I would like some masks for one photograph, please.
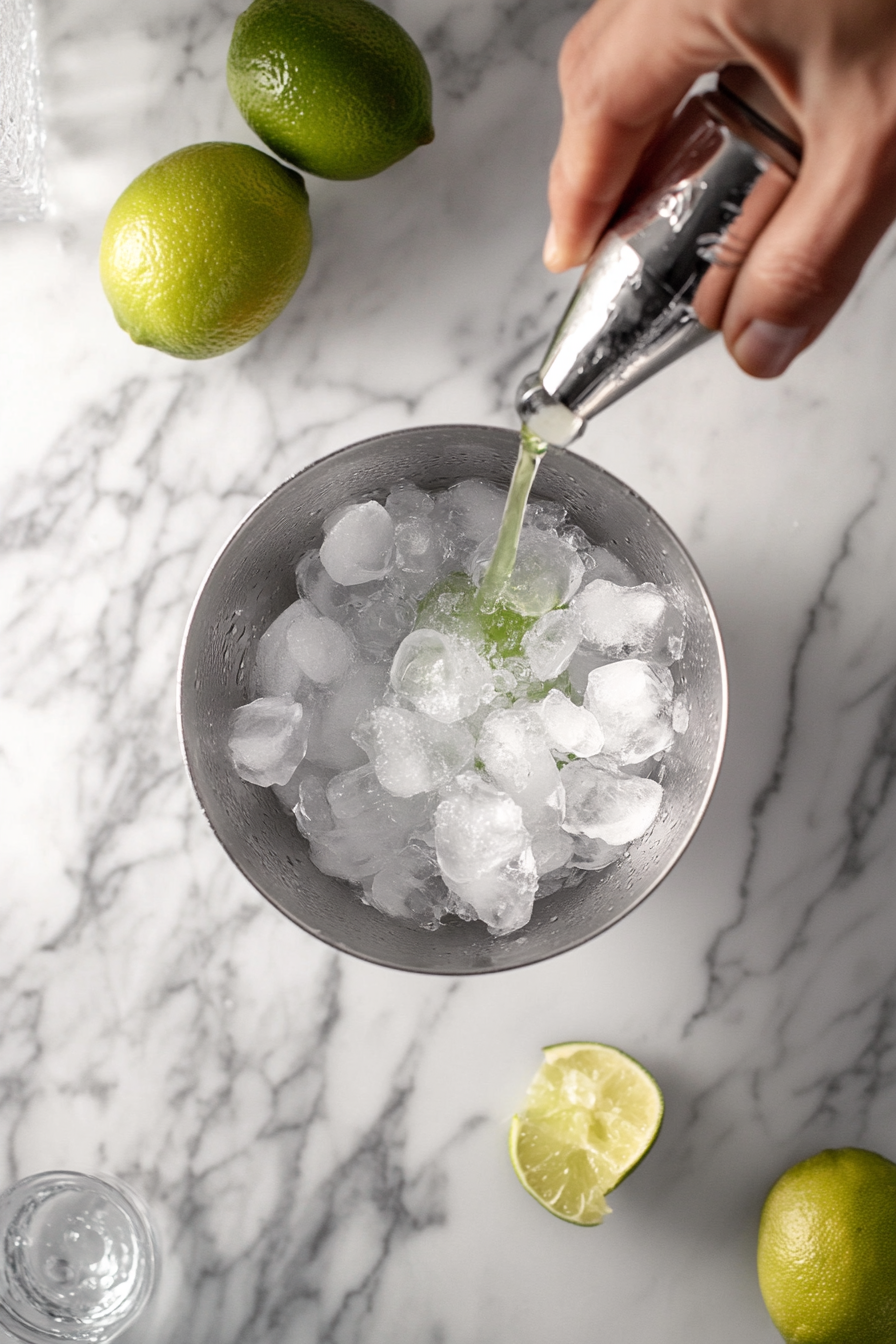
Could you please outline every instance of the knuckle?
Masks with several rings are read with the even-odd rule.
[[[754,282],[760,285],[769,295],[773,303],[788,308],[810,308],[824,299],[828,288],[828,278],[821,262],[805,251],[782,250],[763,257],[754,275]]]
[[[606,89],[613,84],[619,56],[616,18],[619,5],[618,0],[599,0],[568,32],[562,43],[558,59],[558,76],[565,107],[585,114],[597,112],[606,98]]]
[[[587,61],[586,49],[588,44],[586,35],[581,20],[568,32],[561,45],[558,61],[558,71],[561,85],[565,86],[574,84],[583,65]]]
[[[577,114],[582,113],[594,107],[600,96],[600,78],[597,62],[584,58],[580,52],[565,45],[562,49],[558,66],[559,84],[565,110]]]
[[[584,201],[590,201],[594,194],[593,172],[589,170],[589,165],[577,162],[555,161],[550,170],[548,182],[548,200],[552,213],[570,209]]]

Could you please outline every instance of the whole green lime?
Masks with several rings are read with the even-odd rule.
[[[433,139],[430,75],[420,51],[400,24],[368,0],[257,0],[237,19],[228,55],[227,80],[232,97],[251,128],[280,157],[306,171],[330,179],[358,179],[375,175]]]
[[[875,1153],[853,1147],[823,1151],[786,1171],[769,1193],[761,1217],[758,1247],[758,1267],[760,1288],[771,1318],[788,1344],[892,1344],[896,1339],[896,1165]]]
[[[134,341],[182,358],[197,359],[218,355],[243,344],[264,329],[284,308],[307,270],[312,238],[307,196],[301,176],[255,148],[241,144],[210,142],[182,148],[151,166],[130,184],[115,203],[105,224],[100,253],[101,280],[117,321]]]

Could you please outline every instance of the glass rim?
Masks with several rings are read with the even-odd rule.
[[[46,1315],[44,1324],[22,1315],[6,1293],[5,1275],[0,1270],[0,1326],[15,1338],[30,1344],[46,1344],[70,1341],[74,1344],[107,1344],[135,1322],[144,1309],[155,1287],[158,1256],[158,1245],[151,1216],[139,1194],[116,1176],[109,1174],[97,1175],[66,1169],[52,1169],[25,1176],[0,1192],[0,1251],[4,1267],[8,1264],[6,1240],[17,1207],[28,1193],[38,1193],[47,1186],[46,1199],[68,1190],[94,1190],[111,1196],[130,1223],[141,1254],[135,1287],[123,1304],[107,1315],[82,1324],[69,1320],[54,1325],[52,1316]],[[41,1312],[35,1307],[35,1316]]]

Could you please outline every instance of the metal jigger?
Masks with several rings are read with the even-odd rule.
[[[797,128],[760,76],[748,66],[729,66],[721,73],[716,91],[690,98],[643,160],[628,195],[587,266],[538,372],[525,378],[516,397],[519,415],[534,433],[552,445],[567,446],[581,433],[587,420],[653,374],[715,334],[739,268],[758,234],[783,200],[797,174],[801,153]]]

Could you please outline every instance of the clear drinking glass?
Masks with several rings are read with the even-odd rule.
[[[73,1172],[59,1171],[36,1174],[20,1181],[0,1194],[0,1327],[29,1344],[44,1344],[48,1341],[82,1341],[86,1344],[106,1344],[135,1321],[151,1295],[157,1255],[150,1220],[135,1194],[112,1178],[99,1178]]]
[[[38,220],[45,210],[46,204],[40,86],[33,0],[0,0],[0,220]]]

